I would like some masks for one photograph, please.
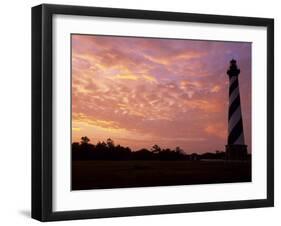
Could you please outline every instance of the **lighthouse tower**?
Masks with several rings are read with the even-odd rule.
[[[241,70],[237,68],[236,60],[232,59],[230,62],[230,66],[227,72],[229,79],[229,98],[228,121],[228,136],[226,148],[226,160],[245,160],[247,157],[247,147],[245,144],[244,138],[243,125],[241,109],[240,98],[239,87],[238,76]]]

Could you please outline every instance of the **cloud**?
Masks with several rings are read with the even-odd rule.
[[[211,92],[214,93],[219,92],[221,88],[219,85],[215,85],[211,88]]]
[[[82,129],[78,127],[72,127],[72,131],[81,131]]]
[[[138,80],[138,77],[134,75],[130,74],[117,74],[115,77],[119,79],[134,80]]]
[[[205,130],[207,133],[220,138],[222,139],[226,139],[227,135],[227,131],[225,127],[225,124],[221,123],[215,123],[217,124],[207,125],[209,126],[205,127]]]
[[[105,36],[72,35],[72,106],[74,130],[74,138],[78,139],[81,134],[101,139],[113,137],[126,145],[139,148],[143,145],[147,146],[158,141],[167,146],[175,146],[178,142],[185,150],[192,150],[205,151],[209,148],[224,147],[225,143],[225,129],[227,125],[228,79],[226,72],[229,62],[229,55],[234,52],[240,56],[239,67],[241,64],[241,93],[245,99],[242,104],[243,118],[251,118],[250,109],[246,106],[251,103],[250,97],[250,76],[249,47],[238,43],[199,41],[114,37]],[[245,127],[248,141],[250,136],[250,127],[247,123]]]

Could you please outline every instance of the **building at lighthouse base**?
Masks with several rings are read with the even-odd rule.
[[[226,150],[226,160],[247,160],[247,145],[237,144],[230,144],[232,145],[227,145],[225,146]]]

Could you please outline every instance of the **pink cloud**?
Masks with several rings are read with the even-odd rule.
[[[251,113],[249,107],[251,100],[250,95],[251,91],[250,78],[251,77],[249,47],[241,43],[177,40],[117,37],[78,35],[72,35],[72,101],[73,123],[79,125],[79,129],[73,130],[73,139],[78,139],[86,130],[89,134],[85,135],[104,140],[110,137],[126,146],[130,146],[136,149],[149,146],[155,143],[169,147],[181,146],[186,151],[213,151],[213,149],[223,149],[226,141],[227,114],[228,80],[226,73],[229,59],[229,51],[241,55],[241,61],[238,62],[241,67],[241,89],[243,117],[249,120]],[[246,119],[245,124],[246,141],[250,144],[250,122]]]

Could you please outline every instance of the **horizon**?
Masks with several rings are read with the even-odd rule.
[[[216,150],[199,153],[195,152],[188,153],[179,146],[173,147],[163,147],[157,144],[158,143],[153,144],[150,148],[142,148],[135,150],[137,149],[132,149],[131,147],[127,146],[122,146],[121,144],[117,143],[112,139],[111,138],[107,138],[106,140],[101,140],[103,141],[98,140],[97,142],[91,142],[91,138],[87,143],[87,144],[96,145],[99,143],[103,143],[107,144],[107,140],[109,140],[113,141],[113,143],[115,147],[119,145],[122,147],[127,148],[131,148],[129,149],[133,152],[139,151],[144,149],[147,150],[151,151],[151,150],[155,144],[156,145],[162,150],[170,149],[171,150],[176,150],[174,149],[179,148],[186,154],[190,154],[194,153],[198,154],[207,153],[215,153],[216,151],[225,152],[225,150]],[[77,143],[80,145],[82,144],[82,137],[81,137],[80,141],[76,141],[72,142],[72,144]],[[83,136],[83,137],[87,137],[88,139],[88,136]]]
[[[226,73],[231,59],[235,58],[241,71],[239,79],[245,142],[248,147],[248,153],[251,153],[251,43],[193,40],[166,39],[89,35],[71,35],[72,45],[72,142],[79,142],[82,136],[87,136],[94,143],[105,141],[110,137],[116,144],[136,150],[144,148],[149,150],[155,143],[162,148],[173,149],[177,146],[184,150],[186,154],[211,152],[216,150],[223,151],[227,141],[228,87],[228,77]]]
[[[86,143],[96,146],[99,143],[107,143],[107,140],[109,139],[113,141],[114,145],[115,147],[119,145],[122,147],[127,148],[131,148],[129,149],[133,152],[136,152],[142,150],[146,150],[151,151],[154,145],[157,145],[161,150],[165,150],[170,149],[172,151],[176,150],[176,148],[178,148],[182,150],[185,155],[194,154],[199,154],[214,153],[219,152],[221,153],[226,151],[224,150],[217,150],[202,152],[201,153],[193,152],[188,153],[179,146],[173,147],[162,147],[160,146],[156,143],[152,146],[149,148],[142,148],[135,150],[128,146],[122,146],[121,144],[117,143],[114,142],[115,141],[110,138],[106,138],[108,139],[101,141],[100,140],[95,143],[90,140]],[[72,142],[72,144],[77,143],[80,145],[82,144],[82,136],[79,142],[77,141]],[[250,154],[252,153],[248,153],[246,154]],[[86,137],[88,136],[83,136]]]

